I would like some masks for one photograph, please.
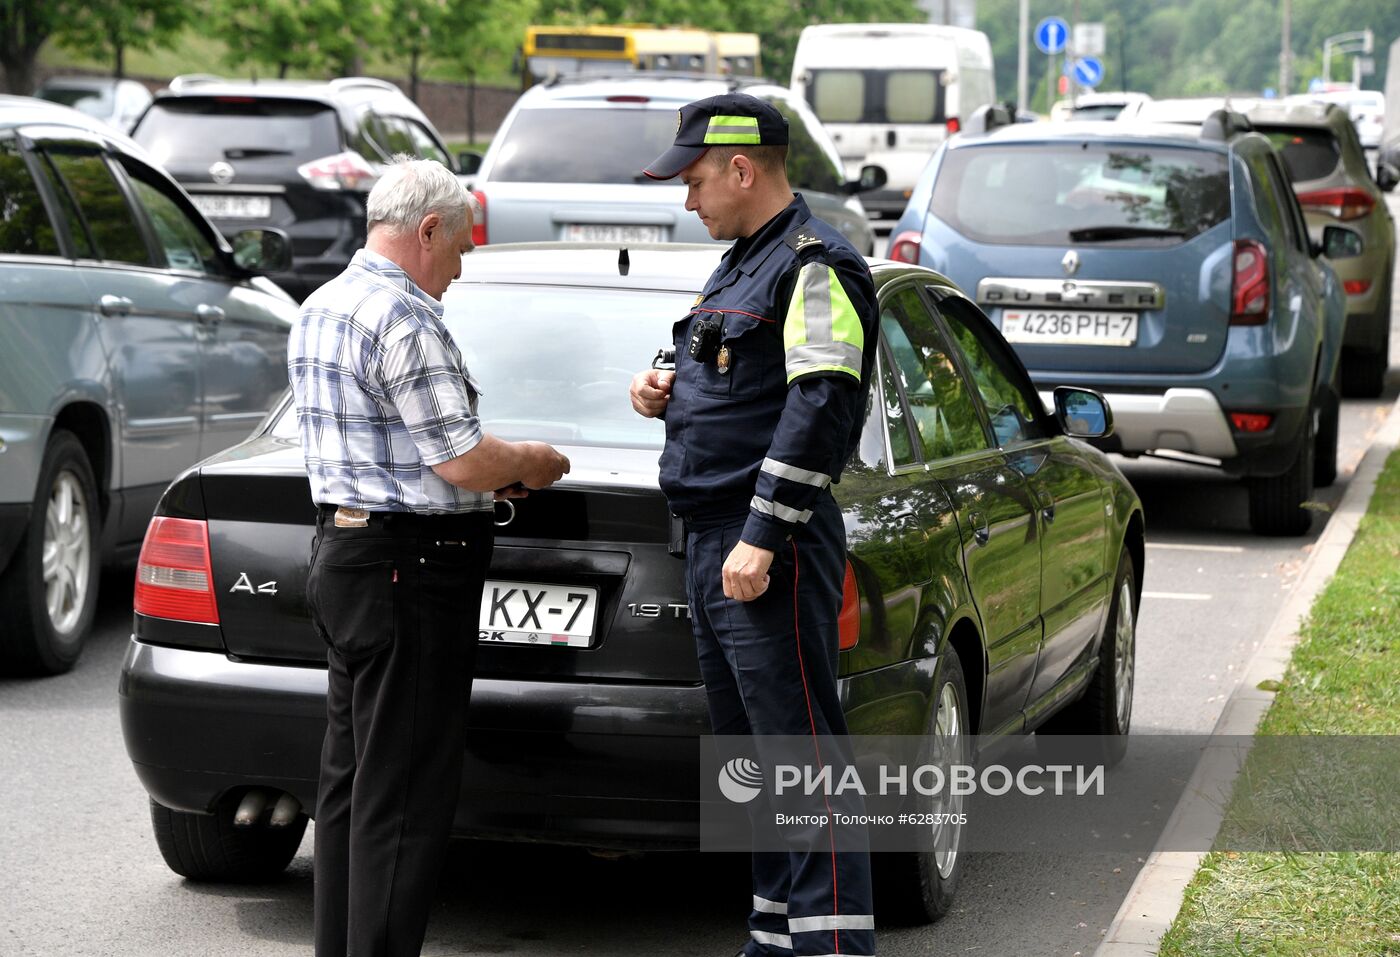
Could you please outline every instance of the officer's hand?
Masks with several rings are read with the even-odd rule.
[[[768,570],[775,555],[771,550],[758,548],[740,540],[723,563],[722,572],[723,590],[725,597],[740,601],[751,601],[763,595],[769,586]]]
[[[663,414],[669,401],[672,385],[675,375],[675,371],[650,369],[639,373],[632,380],[630,391],[631,402],[637,412],[646,417],[656,417]]]

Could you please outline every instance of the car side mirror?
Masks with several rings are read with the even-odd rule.
[[[1386,160],[1378,160],[1375,180],[1379,188],[1385,192],[1391,192],[1400,181],[1400,168]]]
[[[1055,411],[1056,417],[1064,433],[1075,438],[1105,438],[1113,433],[1113,421],[1110,407],[1103,395],[1093,390],[1075,387],[1057,386],[1054,390]]]
[[[480,171],[484,158],[483,154],[476,151],[467,150],[458,153],[459,175],[473,175]]]
[[[845,193],[853,194],[875,190],[884,186],[888,180],[887,174],[884,168],[878,165],[866,165],[862,167],[859,179],[847,182],[843,188]]]
[[[234,263],[241,269],[252,274],[263,275],[289,271],[292,264],[292,251],[289,237],[283,230],[271,228],[249,228],[236,233],[231,239]]]
[[[1337,226],[1326,226],[1318,252],[1329,260],[1335,260],[1360,256],[1364,250],[1364,242],[1360,234],[1348,228]]]

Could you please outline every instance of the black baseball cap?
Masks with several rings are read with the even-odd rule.
[[[720,145],[787,145],[789,141],[787,120],[772,104],[760,98],[740,93],[727,93],[692,102],[680,109],[674,145],[643,170],[645,175],[656,180],[666,180],[675,177],[704,154],[709,147]]]

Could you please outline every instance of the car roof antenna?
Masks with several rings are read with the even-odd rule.
[[[630,269],[630,261],[628,251],[626,247],[619,248],[618,265],[618,271],[620,276],[627,276]]]

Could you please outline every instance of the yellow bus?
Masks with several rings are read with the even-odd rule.
[[[629,25],[625,26],[528,26],[522,51],[522,86],[526,88],[552,77],[591,73],[615,73],[633,71],[651,71],[758,76],[758,35],[749,33],[716,33],[688,28]]]

